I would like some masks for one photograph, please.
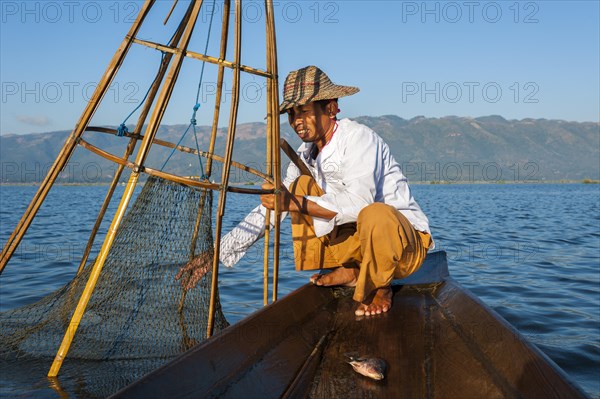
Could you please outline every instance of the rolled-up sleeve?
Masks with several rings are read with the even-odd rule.
[[[358,139],[350,145],[345,146],[345,152],[341,158],[343,160],[339,166],[339,171],[332,172],[344,177],[335,183],[340,189],[331,191],[319,197],[311,196],[306,197],[322,207],[337,213],[335,217],[329,220],[320,218],[313,218],[316,236],[322,236],[332,231],[335,226],[356,221],[359,213],[364,207],[374,202],[378,189],[377,185],[381,175],[382,155],[380,148],[380,142],[372,135],[360,135]],[[355,138],[350,136],[350,140]],[[332,170],[336,168],[328,168]]]

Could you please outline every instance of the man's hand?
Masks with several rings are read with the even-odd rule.
[[[299,199],[295,196],[290,193],[283,185],[280,189],[279,202],[279,211],[297,211],[299,208]],[[261,203],[264,207],[270,210],[274,210],[275,208],[276,194],[264,194],[260,196]],[[260,187],[265,190],[272,190],[275,188],[272,184],[267,182]]]
[[[181,267],[175,278],[178,282],[181,278],[180,284],[185,291],[189,290],[195,287],[205,274],[212,270],[214,252],[211,250],[202,253],[191,260]],[[181,280],[184,275],[185,277]]]

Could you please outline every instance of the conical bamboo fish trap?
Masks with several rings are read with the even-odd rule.
[[[232,165],[279,186],[280,182],[278,87],[275,31],[272,1],[265,1],[266,41],[266,69],[253,68],[242,63],[242,1],[223,1],[219,55],[210,55],[189,49],[193,30],[202,23],[197,19],[205,2],[196,0],[190,2],[171,40],[164,44],[141,39],[138,35],[156,0],[146,0],[133,24],[114,55],[80,118],[1,253],[0,272],[5,268],[58,177],[77,147],[82,147],[116,164],[116,170],[81,260],[77,276],[62,289],[31,306],[8,312],[3,317],[2,341],[5,349],[0,352],[1,356],[48,356],[50,352],[57,353],[48,376],[55,377],[67,355],[87,359],[119,359],[149,356],[168,358],[174,356],[226,324],[221,312],[218,299],[219,251],[223,219],[228,192],[262,194],[263,190],[230,185],[230,172]],[[217,67],[217,85],[211,132],[207,149],[196,149],[159,139],[157,133],[184,63],[200,61]],[[142,104],[133,132],[89,126],[132,46],[143,46],[163,53],[160,67]],[[266,79],[266,171],[262,172],[234,161],[233,151],[240,98],[240,81],[242,72]],[[207,166],[199,178],[170,173],[147,165],[149,151],[156,145],[203,157]],[[212,254],[212,272],[205,277],[198,292],[185,293],[173,277],[181,265],[204,252]],[[97,258],[88,262],[88,257],[101,223],[107,216],[108,205],[126,167],[132,171]],[[274,224],[272,300],[276,300],[279,251],[279,211],[275,210],[275,221],[266,221],[264,271],[265,275],[264,300],[267,304],[269,258],[269,227]],[[215,148],[226,69],[231,71],[231,98],[224,154],[215,154]],[[86,140],[86,133],[92,131],[127,137],[128,141],[124,155],[112,154]],[[157,354],[153,352],[160,340],[152,330],[154,319],[163,320],[161,326],[171,338]],[[212,229],[212,191],[219,193],[215,219],[214,243]],[[234,18],[233,57],[228,59],[229,24]],[[133,205],[134,190],[143,175],[147,175],[147,183]],[[214,162],[222,163],[221,181],[215,182],[212,175]],[[57,329],[62,331],[62,343],[54,349]],[[165,211],[163,204],[178,208],[177,216]],[[114,290],[128,293],[122,301]],[[160,306],[147,309],[142,306],[158,302]],[[152,286],[162,287],[160,292],[152,292]],[[53,325],[53,334],[43,329]],[[178,4],[176,0],[166,19]]]

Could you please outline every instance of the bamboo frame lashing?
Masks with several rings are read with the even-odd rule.
[[[0,255],[0,275],[17,248],[59,174],[64,168],[76,147],[76,140],[82,135],[99,105],[101,99],[105,95],[131,46],[132,42],[155,0],[146,0],[131,28],[112,58],[91,99],[87,104],[80,118],[42,183],[7,242]]]
[[[241,0],[235,0],[235,29],[234,52],[234,62],[236,66],[233,70],[232,97],[230,111],[229,123],[222,175],[222,186],[219,198],[215,231],[215,247],[213,263],[213,268],[207,327],[207,337],[211,336],[213,331],[216,302],[216,294],[218,287],[218,275],[222,222],[226,201],[227,189],[229,182],[229,176],[233,147],[233,143],[235,136],[239,103],[240,62],[241,56],[241,23],[242,19],[241,8]]]
[[[74,314],[48,374],[49,377],[55,377],[58,373],[70,346],[104,264],[128,205],[131,199],[139,177],[139,171],[134,170],[130,177],[102,247],[94,265],[87,283],[76,308]],[[175,56],[155,107],[137,156],[136,161],[137,165],[143,166],[146,157],[163,115],[182,64],[183,58],[180,53]],[[180,48],[186,50],[202,4],[202,0],[191,3],[188,7],[188,11],[183,19],[186,27],[181,42]]]

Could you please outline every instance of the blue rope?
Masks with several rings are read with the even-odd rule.
[[[129,131],[125,123],[127,121],[128,117],[124,120],[124,122],[120,124],[117,130],[117,135],[118,137],[122,137],[129,132]]]
[[[160,169],[162,171],[165,167],[168,162],[174,154],[177,148],[181,143],[188,132],[193,125],[190,123],[178,142],[174,149],[173,147],[171,152],[163,164]],[[204,176],[203,169],[202,171],[202,176]],[[201,167],[202,169],[202,165],[201,163]]]
[[[196,129],[196,121],[195,117],[196,113],[200,106],[198,102],[194,107],[194,109],[193,116],[191,120],[191,124],[193,127],[195,141],[197,152],[200,167],[201,173],[201,179],[206,181],[207,177],[204,173],[204,171],[201,157],[200,152],[197,134]]]
[[[155,78],[150,85],[144,97],[143,98],[134,110],[129,113],[129,114],[119,126],[117,130],[117,135],[118,137],[122,137],[129,132],[129,131],[125,123],[126,123],[129,118],[140,108],[147,98],[152,87],[155,83],[158,78],[158,73]],[[161,64],[162,64],[165,54],[166,53],[162,52],[161,59]]]
[[[143,99],[138,105],[124,120],[117,129],[117,136],[122,137],[126,135],[129,131],[126,125],[127,120],[138,110],[145,101],[152,87],[158,78],[158,73],[155,78],[149,87]],[[177,32],[176,29],[169,40],[169,44],[172,41]],[[161,61],[161,66],[164,59],[165,53],[161,51]],[[213,6],[214,8],[214,3]]]

